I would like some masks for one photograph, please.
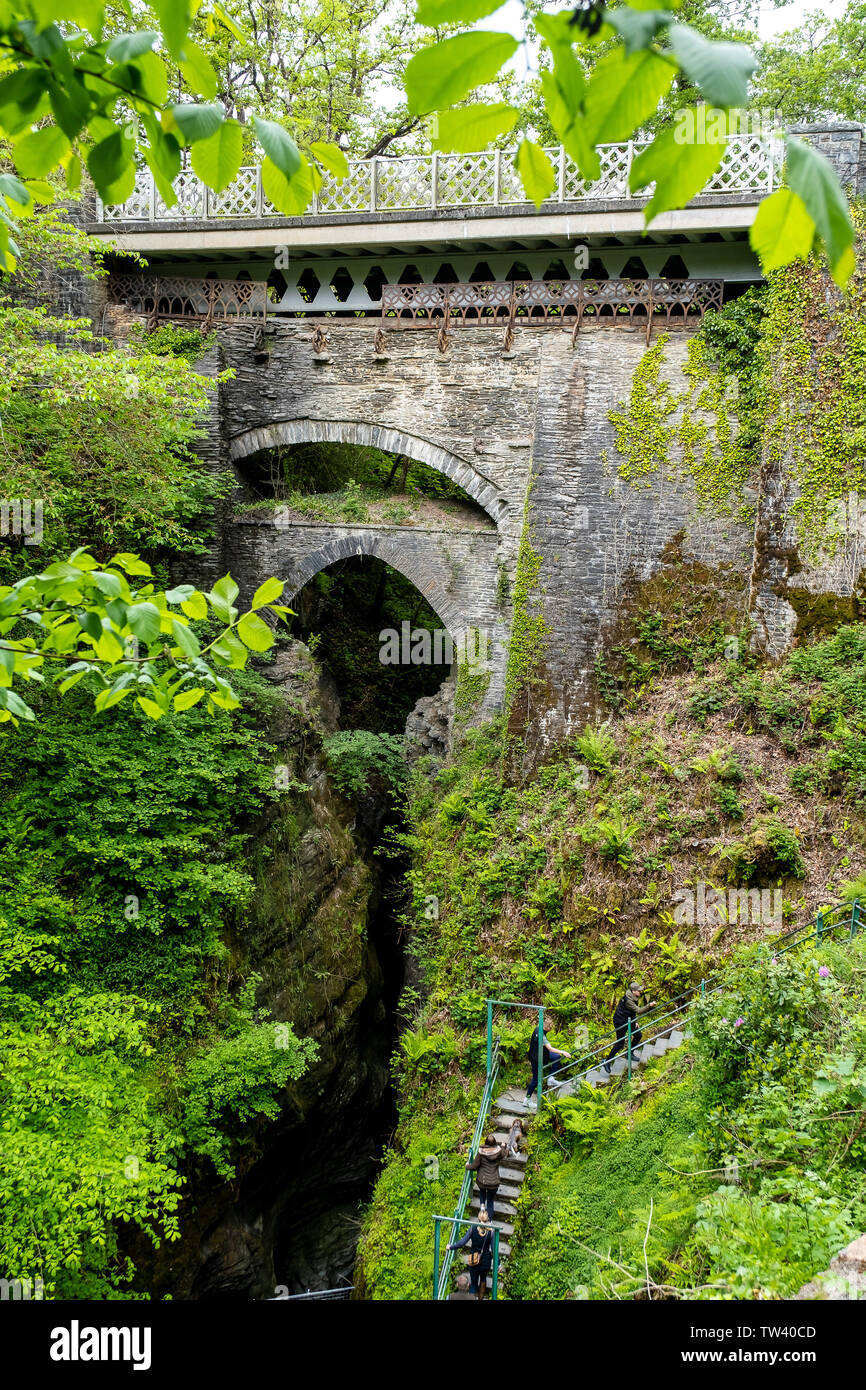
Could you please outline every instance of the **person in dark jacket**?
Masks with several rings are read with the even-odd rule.
[[[556,1073],[570,1055],[568,1052],[556,1050],[549,1045],[545,1036],[543,1051],[543,1066],[544,1074],[549,1076]],[[538,1085],[538,1029],[534,1029],[529,1042],[528,1057],[532,1072],[531,1080],[528,1085],[526,1099],[527,1105]],[[543,1033],[547,1034],[549,1027],[548,1021],[545,1017],[543,1024]]]
[[[606,1073],[610,1074],[613,1059],[619,1050],[628,1044],[628,1022],[632,1021],[631,1041],[633,1049],[640,1044],[642,1036],[641,1030],[634,1026],[636,1018],[655,1006],[655,1000],[641,1007],[640,1002],[643,990],[639,982],[632,982],[624,995],[617,1004],[613,1020],[616,1031],[616,1042],[608,1054],[603,1066]]]
[[[477,1172],[477,1180],[481,1209],[486,1208],[488,1221],[494,1221],[495,1201],[500,1181],[499,1163],[506,1156],[507,1148],[506,1144],[497,1144],[493,1135],[487,1135],[474,1158],[465,1165],[467,1170]]]
[[[486,1212],[482,1209],[478,1223],[471,1225],[462,1239],[447,1246],[448,1250],[457,1250],[469,1246],[471,1253],[480,1255],[477,1263],[469,1267],[470,1284],[472,1292],[480,1302],[485,1296],[487,1275],[492,1265],[493,1235],[491,1227],[486,1224]]]

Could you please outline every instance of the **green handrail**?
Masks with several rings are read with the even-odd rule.
[[[844,930],[850,940],[860,928],[860,901],[856,899],[849,910],[848,904],[841,904],[817,913],[815,921],[805,928],[799,927],[776,939],[771,945],[775,957],[808,942],[820,944]],[[670,1030],[670,1020],[685,1012],[696,995],[704,996],[724,987],[722,975],[718,973],[703,980],[697,985],[641,1016],[641,1046],[648,1045]],[[597,1065],[601,1054],[606,1053],[616,1037],[616,1032],[601,1035],[593,1049],[569,1063],[557,1073],[554,1084],[558,1088],[565,1083],[583,1080]],[[627,1039],[628,1074],[631,1075],[631,1027]],[[668,1008],[668,1013],[658,1015],[657,1008]],[[747,970],[751,966],[744,964],[734,970]],[[647,1036],[646,1029],[656,1030]]]
[[[453,1230],[456,1225],[465,1224],[464,1212],[470,1195],[475,1174],[467,1168],[464,1175],[453,1218],[436,1217],[434,1237],[434,1284],[433,1299],[438,1300],[447,1299],[449,1288],[449,1278],[454,1258],[454,1252],[446,1249],[440,1262],[439,1258],[440,1238],[440,1221],[451,1221]],[[490,1061],[469,1152],[469,1159],[474,1159],[482,1139],[494,1088],[500,1069],[499,1039],[491,1049]],[[498,1257],[498,1240],[494,1238],[495,1249]]]

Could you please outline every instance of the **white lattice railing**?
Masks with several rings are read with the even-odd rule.
[[[527,200],[514,167],[512,152],[490,151],[472,154],[444,154],[349,161],[349,174],[341,183],[329,175],[308,209],[308,215],[344,215],[356,213],[527,204]],[[233,183],[220,194],[210,193],[193,173],[185,170],[174,183],[179,201],[169,210],[159,195],[148,170],[139,173],[134,192],[124,204],[98,208],[100,222],[215,220],[280,216],[264,195],[259,166],[242,167]],[[633,158],[649,142],[631,141],[623,144],[600,146],[601,178],[587,183],[562,147],[547,149],[557,172],[557,184],[548,203],[630,198],[628,183]],[[722,163],[703,190],[704,194],[737,193],[755,194],[768,192],[778,185],[781,166],[781,145],[752,135],[730,136]]]

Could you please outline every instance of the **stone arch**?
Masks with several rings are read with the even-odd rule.
[[[284,596],[285,602],[290,602],[304,586],[321,571],[340,560],[365,555],[377,558],[399,572],[421,592],[454,641],[456,652],[460,650],[460,636],[472,623],[447,595],[434,568],[392,535],[369,531],[359,530],[350,535],[333,540],[310,554],[298,557],[292,564]]]
[[[391,453],[401,454],[429,466],[446,475],[483,508],[497,524],[504,515],[508,505],[491,481],[471,464],[446,450],[423,439],[388,427],[354,421],[339,421],[302,418],[280,422],[244,432],[230,442],[230,458],[235,463],[250,455],[280,446],[302,443],[341,443],[375,447]]]

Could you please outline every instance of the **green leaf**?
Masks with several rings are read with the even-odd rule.
[[[237,633],[246,646],[257,652],[267,651],[274,643],[274,635],[269,627],[261,619],[251,612],[241,618],[237,626]]]
[[[32,209],[33,200],[30,193],[25,185],[12,174],[0,174],[0,194],[13,203],[22,211]]]
[[[106,55],[112,62],[124,63],[151,49],[158,38],[156,31],[148,30],[138,32],[119,35],[109,45],[106,51]]]
[[[179,104],[171,107],[171,113],[186,144],[191,145],[199,141],[208,139],[216,132],[225,119],[225,111],[221,104],[212,103],[207,105],[191,104]]]
[[[228,31],[233,37],[241,41],[245,39],[245,35],[243,31],[233,19],[229,16],[221,5],[214,3],[211,8],[214,16]]]
[[[101,712],[117,704],[133,691],[128,685],[119,689],[114,687],[100,691],[95,700],[95,708],[96,712]]]
[[[544,200],[553,190],[556,185],[556,175],[548,157],[538,145],[527,139],[523,139],[517,151],[515,165],[520,175],[524,190],[538,208]]]
[[[516,123],[519,113],[515,108],[506,103],[484,104],[479,103],[437,113],[432,123],[432,145],[435,150],[469,152],[485,148],[496,137],[511,130]]]
[[[171,56],[176,59],[180,59],[191,21],[191,12],[189,0],[150,0],[151,6],[159,18],[161,29]]]
[[[282,595],[284,588],[284,582],[272,577],[265,580],[257,589],[253,598],[251,608],[255,610],[271,603]]]
[[[313,180],[311,167],[303,157],[301,167],[292,179],[288,179],[269,157],[264,159],[262,166],[262,185],[265,196],[276,210],[287,215],[301,215],[309,205],[313,192]]]
[[[182,584],[171,589],[165,592],[165,598],[167,603],[173,604],[182,603],[186,600],[192,597],[195,592],[194,586],[187,584]]]
[[[109,565],[120,568],[129,575],[150,577],[152,573],[151,567],[133,552],[118,552],[109,560]],[[90,569],[95,568],[93,564],[80,567]],[[84,552],[78,551],[73,558],[77,558]]]
[[[310,150],[316,160],[336,178],[342,179],[348,176],[349,170],[348,161],[344,153],[338,146],[333,144],[316,142],[310,145]]]
[[[600,158],[588,135],[587,124],[579,109],[582,103],[580,98],[573,102],[567,99],[557,76],[561,70],[559,66],[554,73],[544,69],[541,74],[541,84],[548,116],[563,145],[585,179],[592,181],[599,178],[601,173]]]
[[[137,703],[148,716],[148,717],[156,721],[163,717],[165,711],[155,702],[143,696],[137,696]]]
[[[763,273],[767,274],[798,259],[806,259],[811,252],[816,232],[815,225],[800,197],[788,189],[779,189],[762,202],[750,230],[750,243],[760,260]]]
[[[667,31],[675,56],[686,75],[701,91],[709,106],[725,108],[746,106],[748,100],[748,79],[756,65],[756,57],[745,44],[709,40],[688,25],[672,23]]]
[[[432,27],[437,27],[442,24],[456,22],[469,24],[500,9],[505,0],[418,0],[416,15],[417,22]]]
[[[194,687],[179,694],[174,697],[174,707],[176,711],[182,712],[192,707],[200,701],[205,693],[203,687]]]
[[[207,618],[208,609],[205,596],[197,590],[190,598],[181,602],[181,610],[189,617],[194,620],[202,620]]]
[[[187,657],[192,658],[198,656],[201,650],[200,645],[194,633],[185,625],[175,618],[172,622],[172,631],[176,644]]]
[[[802,201],[825,247],[834,280],[843,287],[854,270],[854,230],[843,191],[834,170],[827,159],[812,146],[793,136],[788,136],[786,142],[787,157],[786,174],[789,187]]]
[[[148,645],[159,639],[161,632],[161,616],[157,607],[153,604],[146,601],[130,606],[127,611],[127,625],[136,638]]]
[[[678,127],[665,129],[652,144],[635,158],[630,175],[630,190],[636,193],[654,181],[656,186],[651,199],[645,210],[645,221],[647,225],[658,215],[666,210],[683,208],[690,199],[701,191],[720,164],[726,147],[724,137],[710,138],[710,131],[702,143],[689,144],[677,139]]]
[[[639,9],[629,4],[605,10],[607,22],[612,25],[624,40],[626,54],[630,54],[640,49],[647,47],[659,28],[669,22],[670,16],[664,9]]]
[[[32,710],[16,692],[8,688],[0,688],[0,708],[6,708],[12,716],[30,721],[35,720],[35,715]]]
[[[91,149],[87,157],[87,166],[99,194],[106,204],[120,204],[133,192],[135,184],[135,168],[131,154],[132,142],[125,138],[121,130],[116,130],[113,134],[102,140]]]
[[[253,124],[257,138],[267,156],[281,173],[289,180],[301,169],[302,157],[294,140],[281,126],[276,123],[253,116]]]
[[[208,187],[218,193],[223,191],[235,178],[241,165],[243,146],[242,129],[237,121],[230,119],[224,122],[212,136],[193,145],[191,153],[192,168]]]
[[[408,62],[404,77],[409,110],[413,114],[423,114],[450,106],[459,101],[475,88],[493,79],[518,47],[518,40],[509,34],[475,31],[456,36],[421,50]]]
[[[594,67],[585,98],[587,136],[594,143],[615,142],[631,138],[636,128],[656,113],[659,103],[669,89],[675,73],[674,65],[652,51],[640,51],[627,56],[622,48],[617,48],[603,55]]]
[[[248,659],[248,652],[246,648],[235,636],[232,632],[224,632],[217,641],[211,646],[210,650],[221,666],[227,666],[232,669],[243,669]]]
[[[39,130],[24,136],[14,144],[12,152],[15,164],[22,178],[39,178],[52,172],[70,150],[70,142],[58,126],[46,126]]]
[[[184,45],[184,56],[179,65],[191,91],[209,100],[216,96],[218,88],[218,79],[212,64],[205,51],[196,43],[187,40]]]

